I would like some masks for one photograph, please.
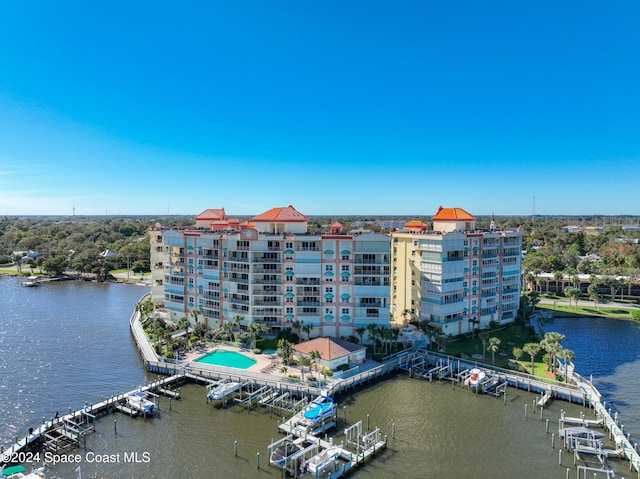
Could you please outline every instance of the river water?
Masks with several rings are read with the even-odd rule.
[[[509,388],[506,400],[480,395],[444,382],[427,383],[400,375],[389,377],[347,395],[337,396],[341,417],[333,439],[340,443],[342,429],[359,421],[381,429],[388,439],[388,449],[351,476],[357,478],[567,478],[567,470],[575,477],[572,458],[566,450],[559,465],[559,450],[551,448],[551,434],[556,431],[561,409],[569,415],[592,414],[589,410],[560,401],[552,401],[542,415],[532,412],[535,395]],[[134,304],[147,290],[139,286],[75,282],[53,283],[36,288],[22,288],[16,278],[0,278],[0,444],[8,445],[17,436],[25,435],[29,426],[39,425],[43,418],[81,408],[85,401],[91,402],[135,387],[152,376],[145,372],[129,332],[128,321]],[[49,467],[48,479],[75,479],[78,464],[84,478],[109,479],[187,477],[191,479],[228,478],[279,478],[283,472],[268,465],[267,445],[283,436],[277,430],[278,418],[263,411],[248,411],[240,407],[218,408],[206,402],[204,389],[197,385],[185,385],[180,400],[160,399],[161,417],[147,420],[115,414],[99,418],[95,434],[87,435],[87,446],[63,457],[74,462]],[[627,431],[640,433],[640,423],[634,413],[639,382],[633,373],[638,361],[636,347],[640,332],[633,323],[616,321],[597,331],[598,344],[605,344],[605,335],[613,343],[624,335],[625,342],[618,341],[612,350],[593,347],[593,328],[581,322],[557,320],[546,328],[567,334],[566,345],[577,352],[577,369],[583,376],[594,375],[594,381],[621,413]],[[629,464],[613,465],[624,474]],[[236,440],[238,455],[233,454]]]

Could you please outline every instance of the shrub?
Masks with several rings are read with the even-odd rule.
[[[262,350],[259,348],[254,348],[253,351],[254,354],[262,354]]]
[[[631,314],[632,319],[639,321],[640,321],[640,310],[632,310],[630,314]]]

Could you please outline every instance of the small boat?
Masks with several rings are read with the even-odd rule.
[[[0,479],[46,479],[46,476],[44,472],[45,467],[38,468],[27,474],[25,468],[21,465],[16,465],[4,468],[0,473]]]
[[[465,379],[465,385],[472,387],[477,387],[482,380],[486,377],[486,373],[482,370],[478,368],[471,369],[469,377]]]
[[[35,287],[40,285],[38,276],[33,275],[35,276],[30,276],[24,281],[21,284],[26,287]]]
[[[152,414],[155,409],[155,403],[148,399],[148,393],[140,391],[137,391],[132,393],[127,396],[127,402],[130,407],[145,414]]]
[[[341,454],[341,449],[337,446],[333,446],[326,449],[315,456],[309,459],[306,464],[306,468],[309,474],[315,476],[331,465],[336,458]]]
[[[274,450],[271,455],[270,459],[270,463],[275,466],[282,468],[291,458],[293,456],[301,450],[300,446],[291,441],[286,441]]]
[[[212,389],[207,395],[207,399],[210,401],[219,401],[223,399],[227,396],[243,387],[241,382],[225,382]]]
[[[320,396],[315,399],[303,410],[303,414],[300,423],[306,426],[313,426],[329,419],[336,413],[337,405],[332,399],[326,396]]]

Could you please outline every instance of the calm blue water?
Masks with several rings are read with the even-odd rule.
[[[0,276],[0,444],[6,444],[17,435],[24,436],[29,426],[41,425],[43,417],[52,418],[56,411],[67,412],[69,408],[80,409],[85,401],[96,402],[103,396],[111,396],[117,391],[127,391],[144,381],[145,373],[141,361],[129,332],[128,320],[135,304],[148,289],[122,284],[102,284],[72,281],[48,283],[36,288],[21,288],[18,278]]]
[[[198,358],[194,361],[206,364],[210,364],[220,366],[232,367],[242,369],[246,369],[256,364],[256,361],[242,354],[232,351],[217,350]]]
[[[134,304],[148,290],[139,286],[74,282],[49,284],[36,288],[22,288],[16,278],[0,278],[0,444],[5,445],[57,411],[62,412],[135,387],[145,381],[145,372],[127,325]],[[568,453],[562,465],[557,465],[557,450],[552,449],[542,421],[534,414],[523,418],[524,404],[531,406],[534,394],[509,389],[507,401],[473,394],[444,382],[431,384],[400,375],[337,398],[342,415],[343,407],[351,424],[370,415],[372,423],[390,436],[393,424],[398,434],[384,454],[351,477],[436,479],[466,477],[501,479],[565,478],[565,470],[571,467],[571,478],[576,476]],[[78,451],[111,454],[118,452],[149,453],[150,463],[82,464],[83,479],[160,479],[185,476],[191,479],[282,478],[282,471],[266,466],[256,469],[256,453],[260,452],[266,465],[266,445],[282,436],[276,431],[276,418],[265,412],[247,411],[237,406],[222,410],[207,403],[204,387],[188,384],[182,388],[183,397],[171,407],[167,398],[161,398],[162,417],[147,421],[116,414],[99,419],[95,434],[88,436],[87,449]],[[556,319],[546,327],[567,335],[565,346],[575,350],[577,370],[585,377],[592,373],[596,384],[619,412],[627,431],[640,435],[637,400],[640,384],[637,375],[640,326],[626,321]],[[575,416],[581,407],[554,400],[544,412],[555,425],[561,410]],[[48,479],[75,479],[75,465],[59,465],[48,473]],[[240,440],[240,456],[233,456],[233,441]],[[117,435],[113,425],[117,419]]]
[[[626,430],[637,437],[640,433],[640,377],[638,373],[640,369],[640,323],[629,320],[618,320],[584,317],[586,318],[556,318],[546,322],[544,330],[560,332],[567,337],[561,344],[577,353],[574,362],[577,372],[587,379],[592,375],[594,384],[602,394],[610,407],[619,411],[621,420]]]

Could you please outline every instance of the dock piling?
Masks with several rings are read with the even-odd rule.
[[[114,435],[117,435],[117,420],[114,420]]]

